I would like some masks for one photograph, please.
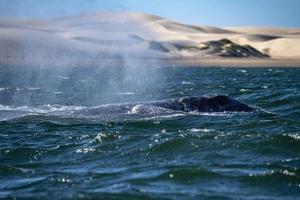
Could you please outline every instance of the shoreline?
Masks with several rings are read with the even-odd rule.
[[[235,67],[256,68],[265,67],[278,67],[276,68],[285,67],[300,67],[300,60],[296,59],[295,60],[289,59],[291,60],[283,59],[254,59],[248,58],[244,59],[234,58],[218,58],[210,59],[195,58],[191,59],[184,59],[176,61],[176,65],[187,67],[187,66],[194,67],[226,67],[230,68]]]
[[[91,59],[83,59],[79,61],[70,59],[56,60],[46,60],[40,61],[28,59],[0,59],[0,66],[27,67],[93,67],[114,67],[127,66],[134,65],[132,66],[153,67],[208,67],[241,68],[261,68],[265,67],[286,68],[300,68],[300,60],[296,59],[254,59],[248,58],[244,59],[236,58],[168,58],[148,59],[144,58],[142,59],[134,58],[131,62],[127,62],[123,60],[117,59],[103,59],[99,60]]]

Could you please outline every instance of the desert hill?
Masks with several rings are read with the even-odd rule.
[[[221,28],[206,26],[187,25],[157,16],[142,13],[120,12],[116,13],[108,12],[97,13],[64,17],[48,20],[0,18],[0,64],[25,65],[98,65],[108,65],[112,63],[137,62],[143,63],[150,60],[163,61],[169,64],[190,65],[229,65],[233,63],[247,65],[274,65],[300,66],[300,29],[256,27],[233,27]]]

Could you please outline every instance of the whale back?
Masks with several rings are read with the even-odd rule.
[[[254,108],[240,102],[233,98],[227,96],[221,95],[217,95],[219,96],[209,97],[185,97],[178,100],[179,107],[180,107],[182,111],[188,112],[190,111],[209,112],[223,112],[228,111],[245,112],[249,112],[254,111]]]
[[[117,104],[98,106],[81,110],[76,111],[72,111],[72,115],[87,116],[102,116],[117,115],[126,114],[124,115],[133,114],[158,114],[162,112],[171,111],[194,112],[192,111],[205,112],[224,112],[228,111],[239,112],[251,112],[255,110],[255,109],[247,105],[242,103],[237,100],[227,96],[217,95],[219,96],[207,97],[201,97],[201,96],[178,98],[160,101],[144,102],[129,103]]]

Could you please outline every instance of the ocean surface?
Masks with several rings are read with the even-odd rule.
[[[0,66],[0,198],[57,199],[237,199],[300,199],[300,68],[177,68],[173,67],[123,68],[57,68],[45,67],[33,68]],[[251,113],[226,112],[222,113],[184,113],[151,108],[146,112],[141,113],[124,111],[117,109],[126,102],[144,102],[200,95],[206,96],[218,94],[228,95],[258,109]],[[97,113],[90,115],[78,114],[82,110],[109,106],[113,108],[112,112]]]

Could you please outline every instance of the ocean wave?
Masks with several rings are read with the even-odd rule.
[[[37,116],[46,116],[44,117],[51,115],[56,116],[54,115],[61,116],[62,114],[66,114],[76,111],[84,109],[86,107],[80,106],[73,106],[53,105],[49,105],[49,104],[37,106],[36,107],[32,106],[22,106],[2,105],[0,103],[0,121],[8,121],[12,120],[25,118]]]
[[[77,120],[78,119],[88,119],[101,121],[110,121],[147,120],[170,119],[179,117],[192,116],[224,117],[231,117],[238,114],[243,114],[238,112],[212,112],[210,113],[194,111],[192,112],[188,112],[176,111],[164,108],[149,104],[142,104],[115,103],[113,104],[106,104],[95,106],[80,106],[52,105],[48,104],[36,106],[25,106],[4,105],[0,104],[0,121],[7,121],[17,119],[33,119],[50,118],[54,119],[56,118],[59,120],[64,118]]]
[[[156,177],[159,179],[169,179],[181,182],[186,182],[190,183],[192,182],[201,180],[204,181],[208,179],[220,178],[225,177],[225,176],[219,173],[211,171],[211,170],[205,168],[189,166],[185,167],[177,166],[171,166],[169,170],[161,175],[162,176]]]
[[[87,107],[81,106],[73,106],[55,105],[51,105],[49,104],[37,106],[36,107],[30,106],[20,106],[2,105],[0,103],[0,111],[24,111],[32,113],[46,113],[60,111],[67,111],[80,110],[85,108]]]

